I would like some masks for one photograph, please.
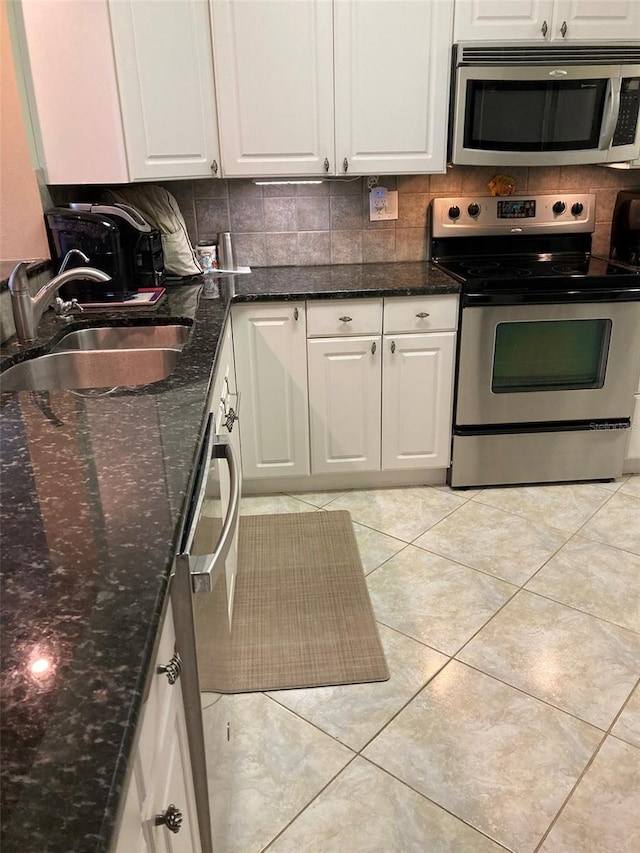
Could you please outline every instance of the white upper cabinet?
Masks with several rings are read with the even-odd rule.
[[[376,2],[369,0],[340,0],[335,5],[335,72],[336,160],[338,173],[351,172],[358,174],[443,172],[445,168],[448,92],[450,69],[453,2],[422,3],[411,0]]]
[[[213,175],[212,164],[219,161],[208,6],[206,0],[66,0],[58,3],[47,0],[23,0],[21,7],[31,95],[41,165],[49,184],[111,183]]]
[[[455,0],[454,41],[491,40],[571,41],[580,40],[627,40],[640,38],[640,3],[636,0]]]
[[[211,40],[207,2],[192,0],[108,0],[124,130],[129,166],[133,179],[214,176],[218,170],[218,145]]]
[[[412,0],[239,0],[212,0],[212,24],[223,171],[225,176],[291,176],[443,172],[445,168],[447,116],[453,1],[435,3]]]
[[[334,172],[332,3],[328,0],[213,0],[211,7],[217,96],[220,119],[221,150],[225,176],[296,175],[300,176]]]

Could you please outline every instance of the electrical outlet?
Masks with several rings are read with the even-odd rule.
[[[397,191],[388,191],[385,187],[376,186],[371,189],[370,194],[370,221],[393,220],[398,219],[398,195]]]

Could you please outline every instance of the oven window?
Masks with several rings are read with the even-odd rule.
[[[469,80],[467,86],[467,107],[465,113],[464,147],[483,150],[540,151],[596,149],[598,145],[608,81],[604,79],[563,81],[497,81]]]
[[[496,393],[588,389],[601,388],[604,384],[606,364],[612,323],[610,319],[590,319],[584,320],[513,322],[499,323],[496,328],[492,389]]]

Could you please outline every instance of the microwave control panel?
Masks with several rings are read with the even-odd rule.
[[[545,233],[586,232],[593,231],[595,226],[595,195],[586,193],[568,194],[512,196],[506,197],[483,196],[444,198],[434,198],[430,214],[431,233],[435,237],[446,237],[471,235],[478,236],[540,232]]]
[[[617,122],[612,142],[612,147],[634,144],[638,127],[638,119],[640,112],[640,77],[623,78],[620,96],[620,104]]]

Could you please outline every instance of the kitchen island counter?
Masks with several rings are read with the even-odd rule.
[[[219,298],[203,300],[200,283],[170,287],[157,309],[83,314],[64,327],[49,311],[39,326],[39,341],[24,351],[10,342],[1,349],[2,367],[48,350],[65,332],[82,326],[118,323],[186,322],[194,326],[174,372],[160,383],[105,394],[91,390],[2,393],[2,649],[2,849],[5,853],[107,851],[111,846],[142,701],[164,608],[194,462],[210,402],[210,381],[219,340],[231,302],[268,299],[311,299],[457,292],[457,284],[427,264],[399,264],[257,269],[251,274],[219,279]]]

